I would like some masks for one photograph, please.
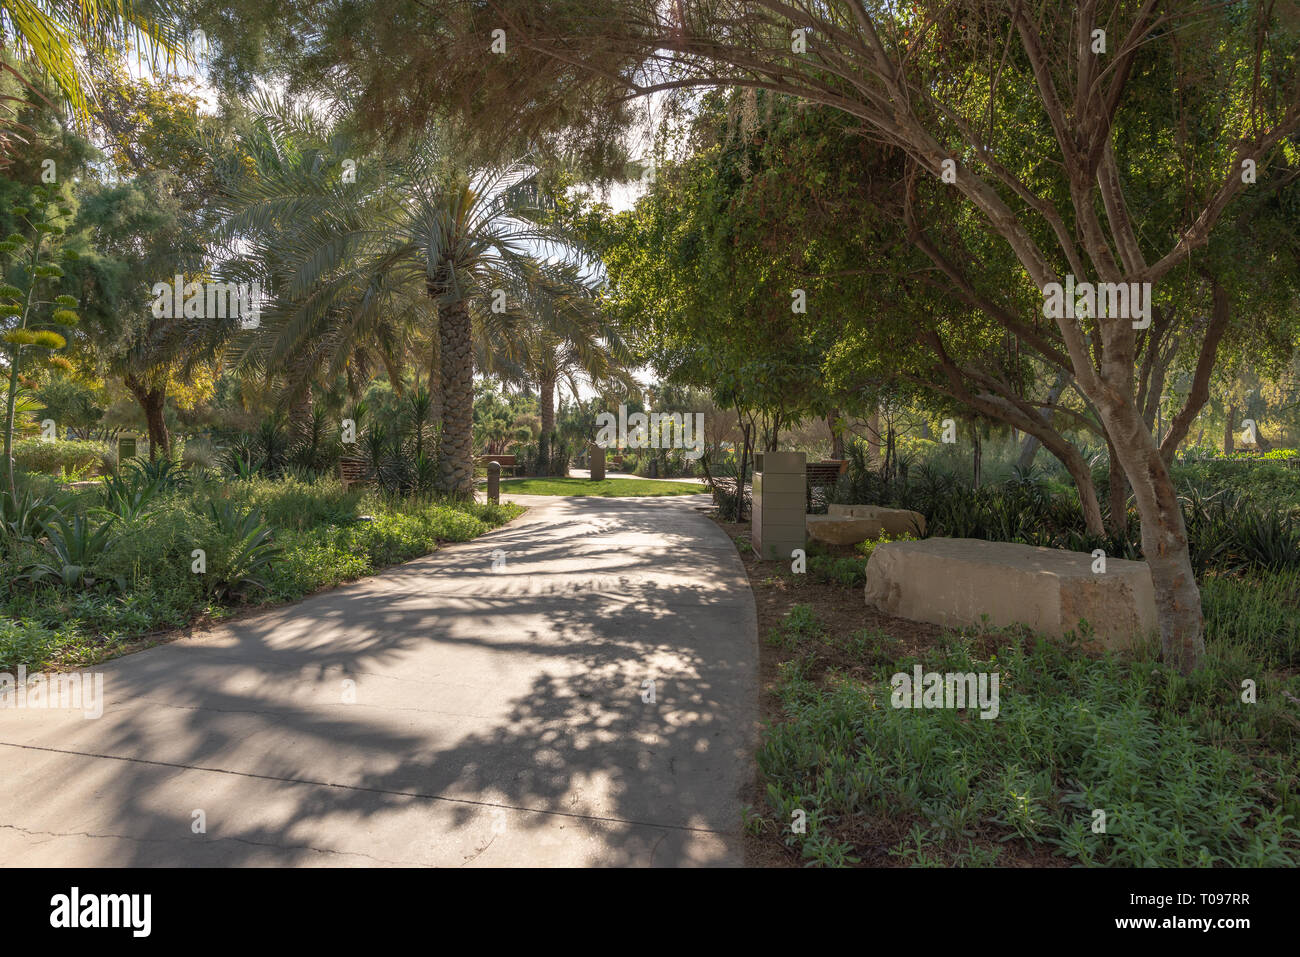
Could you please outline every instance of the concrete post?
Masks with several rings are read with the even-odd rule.
[[[487,494],[488,502],[492,504],[499,504],[500,464],[496,461],[489,461],[487,468],[488,479],[487,486]]]
[[[764,559],[790,561],[792,549],[806,547],[806,457],[804,452],[763,452],[756,455],[752,487],[752,516],[751,539],[753,546]]]
[[[598,445],[592,444],[589,449],[590,479],[594,481],[601,481],[605,479],[606,461],[606,450]]]

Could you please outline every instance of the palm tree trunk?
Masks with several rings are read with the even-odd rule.
[[[554,377],[540,379],[539,400],[542,432],[549,435],[555,428],[555,407],[554,403],[556,382]]]
[[[555,377],[542,377],[539,381],[539,402],[541,422],[541,443],[538,447],[547,451],[547,461],[541,464],[540,471],[547,475],[552,474],[553,468],[555,437],[555,407],[554,403],[556,383]]]
[[[471,321],[466,302],[457,300],[440,309],[439,326],[443,429],[440,462],[440,483],[445,493],[455,498],[471,499],[474,489],[473,452],[473,362]]]

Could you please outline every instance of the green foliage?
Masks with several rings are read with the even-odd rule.
[[[1292,670],[1300,667],[1300,568],[1286,571],[1210,575],[1203,580],[1201,589],[1207,643],[1212,647],[1222,646],[1234,648],[1242,659],[1255,667]]]
[[[206,582],[210,593],[220,601],[245,600],[252,590],[264,590],[268,587],[266,577],[270,567],[283,550],[274,542],[274,530],[264,523],[259,509],[241,511],[229,502],[209,502],[209,514],[218,538],[207,554]]]
[[[1290,468],[1276,462],[1241,458],[1220,458],[1212,461],[1185,463],[1174,467],[1175,479],[1184,487],[1202,490],[1202,495],[1217,492],[1235,493],[1285,509],[1300,509],[1300,468]]]
[[[1033,472],[974,489],[951,474],[926,463],[889,475],[866,466],[860,447],[850,447],[850,466],[833,491],[832,501],[848,504],[866,504],[915,510],[926,516],[925,536],[985,539],[1088,552],[1101,547],[1111,557],[1138,560],[1142,557],[1140,537],[1134,515],[1126,515],[1124,525],[1101,536],[1087,534],[1075,490],[1058,491]],[[1279,509],[1276,501],[1262,492],[1235,494],[1226,489],[1206,495],[1181,472],[1174,473],[1184,490],[1180,497],[1193,567],[1199,577],[1211,569],[1228,570],[1252,566],[1271,569],[1300,568],[1300,518]]]
[[[5,531],[0,542],[0,671],[21,663],[33,668],[52,662],[87,663],[115,653],[125,643],[157,630],[181,627],[203,613],[218,615],[235,602],[289,600],[436,550],[442,542],[468,540],[518,515],[519,506],[423,502],[343,491],[335,479],[269,481],[262,478],[237,484],[201,479],[188,486],[183,471],[159,462],[134,464],[98,488],[54,496],[47,488],[23,487],[16,502],[0,501]],[[206,572],[193,572],[193,550],[205,550]],[[112,520],[96,527],[93,516],[112,514]],[[357,520],[362,507],[373,520]]]
[[[42,494],[26,486],[15,495],[0,489],[0,548],[7,552],[14,541],[31,540],[43,530],[43,522],[60,514],[63,498],[53,494]]]
[[[817,618],[812,606],[807,604],[795,604],[785,616],[779,626],[773,629],[767,637],[767,642],[778,647],[789,649],[795,648],[804,643],[821,636],[824,632],[824,628]]]
[[[865,583],[866,561],[862,558],[851,556],[839,556],[810,551],[808,555],[807,572],[814,581],[839,584],[848,587],[856,587]]]
[[[38,438],[24,438],[13,443],[13,453],[16,466],[25,471],[56,475],[63,470],[97,468],[108,471],[108,464],[113,461],[114,451],[106,442],[79,440],[60,440],[48,441]]]
[[[94,572],[94,564],[113,546],[116,535],[113,521],[106,521],[95,527],[86,515],[67,516],[56,513],[41,521],[45,554],[40,558],[23,566],[16,580],[25,580],[36,584],[52,582],[66,589],[93,587],[97,582]]]
[[[184,486],[186,479],[179,466],[171,460],[159,459],[152,463],[130,462],[117,474],[104,477],[102,489],[103,503],[102,510],[126,522],[136,522],[148,517],[148,507],[158,496],[173,492]]]
[[[341,482],[335,478],[315,477],[308,479],[287,477],[275,482],[262,480],[229,487],[222,483],[208,483],[196,489],[195,498],[216,496],[259,510],[268,524],[278,528],[300,530],[321,526],[344,525],[355,520],[363,491],[356,489],[344,492]]]
[[[786,841],[823,864],[845,863],[855,846],[840,836],[875,820],[913,820],[913,835],[891,853],[912,858],[924,847],[931,863],[991,863],[992,855],[971,857],[970,838],[988,843],[1015,837],[1090,866],[1295,866],[1300,860],[1294,775],[1265,787],[1247,754],[1206,738],[1211,719],[1197,703],[1205,695],[1214,699],[1218,712],[1240,713],[1222,670],[1192,685],[1145,662],[1092,661],[1043,641],[1027,651],[1013,644],[982,661],[956,639],[940,659],[922,663],[927,671],[1000,672],[1000,715],[987,722],[957,709],[912,710],[892,707],[888,674],[911,669],[915,659],[898,660],[876,669],[881,682],[863,685],[830,675],[822,685],[812,680],[815,651],[784,667],[779,690],[787,720],[770,727],[757,756],[776,820],[789,822],[793,808],[808,812],[807,834],[797,834],[784,827]],[[1094,808],[1107,810],[1106,834],[1092,833]]]

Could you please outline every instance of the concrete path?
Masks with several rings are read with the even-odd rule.
[[[252,865],[317,866],[687,865],[740,863],[740,800],[757,720],[755,610],[743,568],[726,536],[694,509],[705,497],[622,499],[516,497],[531,510],[508,527],[365,580],[103,665],[105,713],[95,720],[67,711],[0,709],[0,864],[42,866]]]

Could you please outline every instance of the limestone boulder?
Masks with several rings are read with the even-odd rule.
[[[1089,624],[1094,640],[1109,648],[1129,647],[1157,632],[1158,624],[1149,565],[1143,562],[1107,558],[1104,571],[1094,571],[1094,558],[1088,553],[970,539],[933,538],[920,541],[884,543],[874,549],[866,570],[865,602],[886,615],[947,626],[980,625],[984,619],[996,626],[1020,624],[1056,638],[1080,630],[1081,620]]]
[[[866,540],[879,538],[882,526],[878,520],[827,515],[806,515],[806,526],[808,537],[816,541],[834,545],[853,545]]]
[[[830,504],[828,508],[828,517],[863,519],[876,521],[888,535],[901,537],[906,534],[917,536],[923,535],[926,527],[924,515],[916,511],[867,505],[848,505]],[[878,533],[871,538],[879,538]]]

